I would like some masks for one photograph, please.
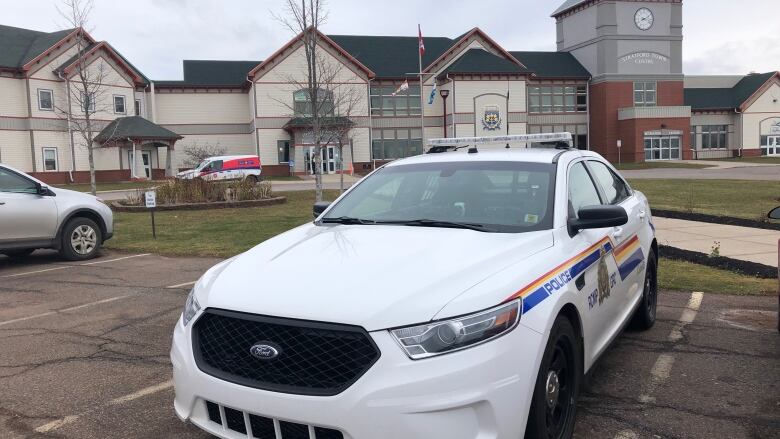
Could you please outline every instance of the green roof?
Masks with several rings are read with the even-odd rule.
[[[165,81],[155,81],[155,85],[164,86],[244,86],[247,82],[248,73],[263,61],[234,61],[212,60],[183,60],[183,80]]]
[[[129,116],[115,119],[111,122],[96,136],[94,140],[99,143],[104,143],[111,140],[129,139],[141,139],[172,140],[183,138],[176,133],[160,126],[140,116]]]
[[[333,41],[364,65],[374,72],[378,77],[399,78],[407,76],[411,73],[419,71],[418,50],[418,37],[392,36],[328,35]],[[424,37],[425,53],[422,59],[423,68],[434,61],[457,41],[446,37]]]
[[[523,68],[516,63],[505,58],[496,55],[483,49],[475,48],[467,50],[439,76],[448,74],[457,73],[530,73],[528,69]]]
[[[731,88],[684,88],[684,102],[686,106],[690,106],[693,110],[722,109],[738,109],[746,101],[764,84],[778,72],[769,72],[760,74],[749,74],[744,77]]]
[[[75,29],[71,29],[54,32],[42,32],[8,26],[0,25],[0,67],[13,68],[20,68],[25,64],[51,47]]]
[[[528,51],[513,51],[509,53],[517,59],[538,77],[543,78],[580,78],[587,79],[591,77],[590,73],[579,62],[570,52],[550,52]]]

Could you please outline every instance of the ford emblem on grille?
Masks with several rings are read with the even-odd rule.
[[[280,354],[281,350],[278,346],[273,343],[269,342],[259,342],[250,347],[249,351],[252,356],[261,360],[270,360],[276,358]]]

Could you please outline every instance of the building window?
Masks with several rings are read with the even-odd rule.
[[[389,160],[402,158],[422,154],[423,151],[421,129],[378,129],[373,131],[372,148],[372,158],[379,160]]]
[[[398,116],[421,115],[421,106],[420,89],[419,85],[409,85],[407,90],[398,93],[393,95],[403,83],[398,83],[381,85],[373,85],[370,89],[370,98],[371,114],[374,116]]]
[[[53,111],[53,94],[52,90],[44,89],[38,89],[38,96],[39,110],[48,111]]]
[[[134,107],[135,113],[133,113],[137,116],[140,116],[141,114],[141,100],[139,99],[135,99],[135,109]]]
[[[727,148],[727,141],[728,125],[705,125],[701,127],[701,137],[702,135],[701,146],[702,149],[708,149]]]
[[[114,113],[117,114],[124,114],[126,113],[125,102],[125,96],[119,95],[114,95],[113,97]]]
[[[80,98],[81,102],[80,103],[81,111],[86,112],[94,113],[96,107],[95,103],[96,97],[94,92],[86,94],[82,91],[80,94]]]
[[[58,171],[58,163],[57,150],[56,148],[46,147],[47,148],[42,148],[44,169],[46,171]]]
[[[578,125],[527,125],[527,132],[530,134],[546,133],[557,132],[568,132],[572,134],[573,147],[582,150],[588,149],[587,130],[587,125],[583,124]]]
[[[656,82],[634,82],[634,106],[640,107],[641,106],[656,106],[657,102],[656,95]]]
[[[294,110],[295,116],[304,117],[311,117],[314,113],[312,104],[308,90],[304,89],[294,92]],[[333,94],[329,91],[320,89],[317,92],[318,109],[317,114],[321,116],[334,116]]]
[[[696,143],[697,138],[696,131],[696,127],[692,126],[690,130],[690,141],[691,149],[696,149],[697,147],[697,141]]]
[[[528,87],[528,91],[529,113],[562,113],[583,112],[587,111],[587,85],[571,85],[549,86],[532,86]]]
[[[290,159],[290,140],[277,140],[278,159],[278,163],[289,163]]]

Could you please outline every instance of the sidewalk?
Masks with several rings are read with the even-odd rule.
[[[710,254],[716,241],[720,243],[719,254],[723,256],[746,261],[754,262],[776,267],[778,263],[778,240],[780,240],[780,231],[717,224],[658,217],[653,217],[653,222],[656,228],[656,236],[660,244],[703,253]]]
[[[748,167],[780,166],[780,164],[767,162],[767,163],[732,161],[708,160],[705,159],[701,160],[670,160],[669,163],[677,163],[699,165],[705,165],[711,167],[703,169],[726,169]]]

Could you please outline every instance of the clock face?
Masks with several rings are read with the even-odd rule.
[[[649,9],[645,8],[641,8],[636,11],[635,16],[635,23],[638,28],[642,30],[648,30],[653,25],[654,19],[653,13]]]

